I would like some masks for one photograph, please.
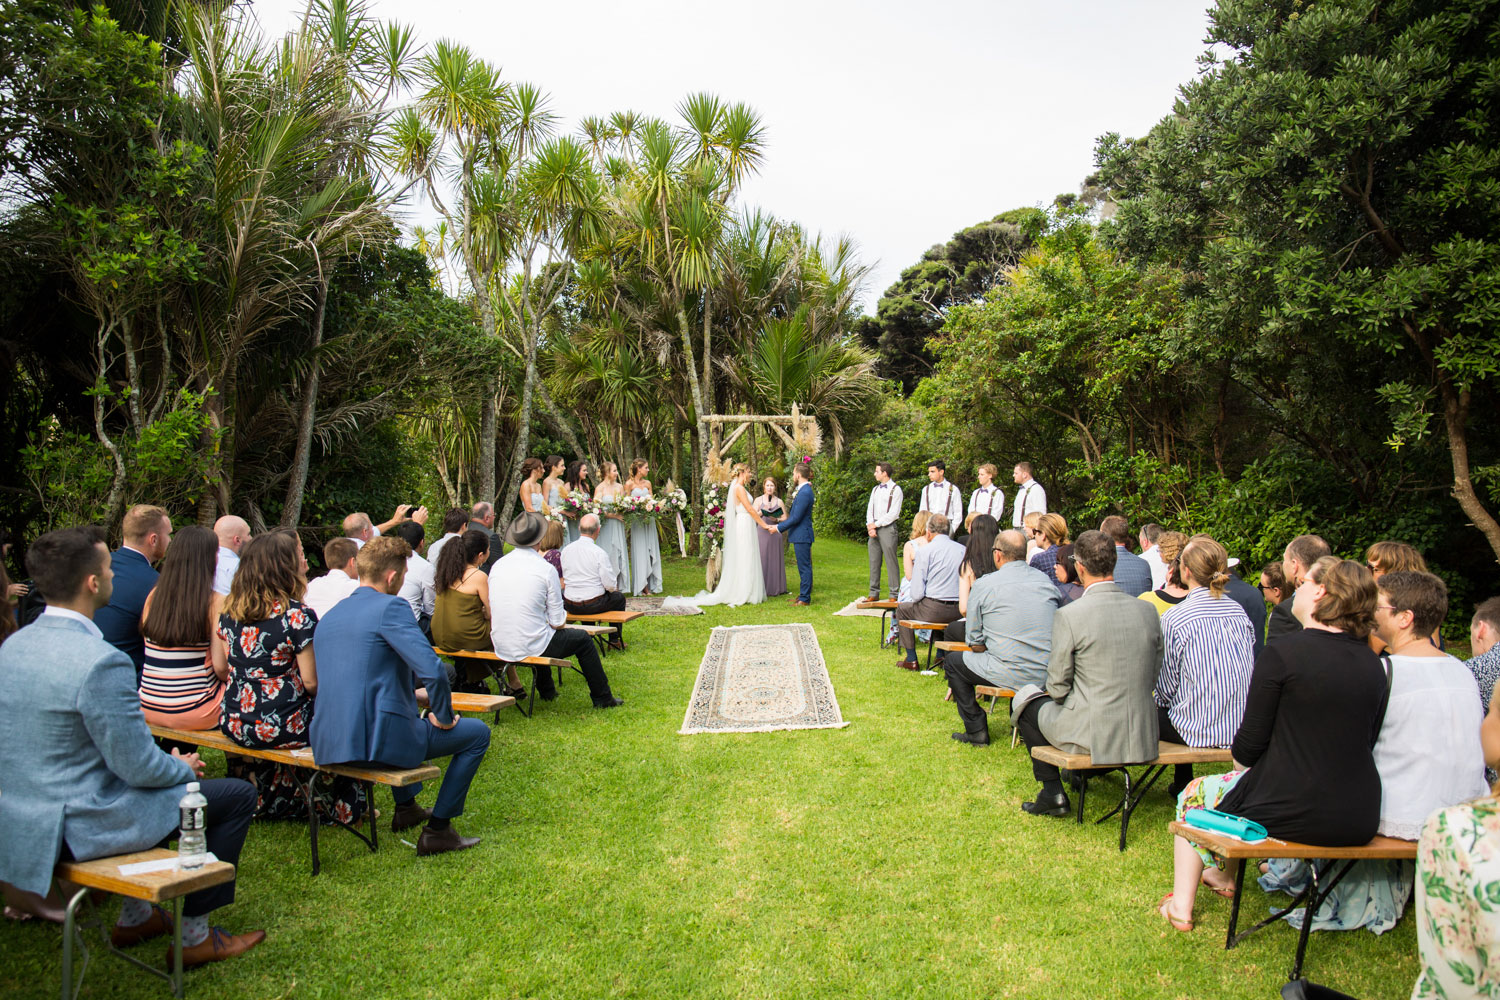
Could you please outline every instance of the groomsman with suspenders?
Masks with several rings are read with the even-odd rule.
[[[1004,511],[1004,493],[993,481],[999,472],[994,464],[985,464],[978,467],[977,476],[980,486],[971,493],[968,505],[968,514],[984,514],[994,517],[998,522]]]
[[[890,600],[897,599],[902,568],[899,553],[898,522],[902,513],[903,493],[901,487],[892,480],[893,468],[889,462],[877,462],[873,471],[878,485],[873,489],[867,506],[866,519],[868,538],[867,546],[869,561],[869,599],[878,600],[880,593],[881,564],[884,560],[889,580]]]
[[[1013,506],[1013,528],[1022,528],[1025,515],[1032,512],[1047,513],[1046,494],[1042,486],[1032,478],[1032,469],[1029,462],[1023,461],[1016,464],[1013,471],[1013,479],[1019,488]]]
[[[925,511],[942,515],[948,519],[949,526],[948,533],[950,537],[963,522],[963,501],[961,491],[952,483],[945,480],[945,463],[941,460],[935,460],[928,465],[929,483],[922,489],[918,512]]]

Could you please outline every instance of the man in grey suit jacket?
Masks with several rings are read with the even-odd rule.
[[[1157,715],[1151,693],[1162,655],[1163,639],[1158,615],[1152,605],[1124,593],[1112,580],[1116,555],[1115,540],[1098,531],[1086,531],[1075,542],[1076,567],[1086,593],[1055,614],[1045,693],[1025,702],[1017,718],[1017,728],[1028,749],[1047,744],[1071,753],[1090,753],[1095,764],[1111,765],[1154,760],[1158,747]],[[1043,786],[1035,801],[1022,803],[1027,813],[1066,817],[1071,808],[1056,767],[1032,758],[1033,773]],[[1016,702],[1023,702],[1028,692],[1018,691]]]
[[[110,601],[113,576],[109,551],[92,529],[72,528],[42,534],[27,551],[27,567],[48,602],[37,621],[13,634],[0,649],[0,790],[0,879],[27,893],[46,895],[59,859],[85,860],[148,849],[163,844],[178,828],[178,807],[187,783],[200,777],[204,768],[196,753],[164,753],[154,743],[141,710],[132,660],[103,639],[92,615]],[[263,930],[234,936],[208,926],[207,913],[234,900],[233,882],[187,895],[183,908],[183,966],[189,967],[242,954],[265,939]],[[236,864],[257,801],[253,785],[236,778],[200,781],[207,802],[207,848],[221,860]],[[170,932],[172,921],[163,909],[127,899],[111,938],[120,948]]]

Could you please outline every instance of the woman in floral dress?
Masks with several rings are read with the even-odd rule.
[[[317,615],[300,602],[306,588],[306,564],[299,541],[292,532],[275,532],[253,538],[242,550],[241,561],[219,619],[215,640],[228,662],[228,674],[219,727],[229,739],[249,749],[306,748],[317,684],[312,642]],[[228,758],[228,775],[251,781],[258,790],[257,818],[300,819],[307,814],[298,778],[309,778],[310,773],[254,758]],[[366,805],[363,788],[352,779],[319,777],[316,805],[324,821],[358,822]]]

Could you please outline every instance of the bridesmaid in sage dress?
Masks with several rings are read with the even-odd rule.
[[[587,498],[590,492],[587,485],[588,469],[586,462],[579,460],[568,465],[564,476],[564,485],[565,495],[579,494]],[[565,516],[564,523],[566,534],[566,545],[576,541],[580,536],[577,517]]]
[[[662,562],[656,517],[638,516],[630,523],[629,542],[632,573],[633,593],[640,595],[660,593],[662,586]],[[646,478],[649,473],[649,462],[637,458],[631,464],[631,478],[624,483],[631,497],[652,497],[651,482]]]
[[[785,534],[781,532],[774,534],[758,531],[757,536],[760,548],[762,570],[767,597],[782,595],[787,593],[785,561]],[[773,524],[783,519],[786,513],[774,479],[768,477],[763,484],[764,493],[753,501],[753,505],[760,513],[766,523]]]
[[[547,471],[547,475],[542,482],[545,510],[549,517],[559,508],[563,489],[562,477],[565,466],[564,460],[560,456],[552,455],[546,458],[544,464]]]
[[[617,574],[617,589],[628,593],[631,583],[630,566],[626,532],[622,515],[605,512],[601,514],[601,526],[597,542],[609,557],[611,565]],[[611,503],[623,494],[624,490],[618,479],[618,469],[614,463],[606,461],[601,465],[601,481],[594,494],[594,499],[603,504]]]

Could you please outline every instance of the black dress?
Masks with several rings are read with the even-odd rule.
[[[1257,820],[1275,837],[1326,846],[1363,845],[1377,833],[1383,788],[1371,751],[1378,737],[1388,692],[1382,662],[1360,638],[1310,628],[1277,640],[1261,653],[1252,674],[1243,721],[1231,747],[1235,759],[1250,768],[1217,806],[1223,811]]]

